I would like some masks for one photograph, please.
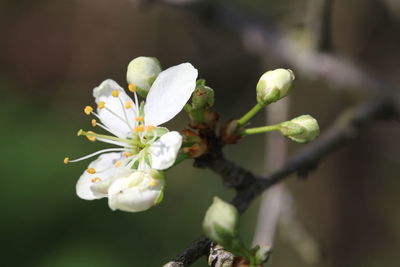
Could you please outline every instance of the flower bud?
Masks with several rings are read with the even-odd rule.
[[[157,58],[151,57],[137,57],[130,62],[128,66],[127,73],[127,80],[128,84],[133,85],[139,95],[143,97],[146,97],[149,90],[151,86],[161,71],[162,71],[160,63]]]
[[[296,142],[301,143],[307,143],[313,140],[318,136],[320,132],[319,127],[317,120],[309,115],[303,115],[288,121],[284,122],[280,124],[280,132],[287,137]]]
[[[119,210],[133,212],[137,212],[146,210],[155,205],[159,204],[162,201],[165,182],[163,171],[151,170],[129,172],[125,175],[118,178],[112,183],[108,190],[109,205],[112,210]]]
[[[291,89],[293,81],[295,77],[292,71],[288,69],[277,69],[275,70],[269,71],[265,73],[261,76],[256,88],[257,92],[257,102],[262,105],[266,105],[275,102],[280,99],[288,95]]]
[[[206,234],[209,238],[215,242],[227,247],[232,243],[232,240],[238,239],[238,212],[234,206],[230,204],[225,202],[217,197],[214,197],[213,203],[208,209],[205,215],[203,223],[203,229]]]
[[[213,89],[207,86],[203,85],[198,85],[192,95],[192,102],[193,108],[198,109],[202,109],[211,107],[214,103],[214,93]]]

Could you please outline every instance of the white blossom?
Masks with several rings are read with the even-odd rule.
[[[180,112],[190,97],[196,86],[197,71],[189,62],[168,68],[159,74],[150,88],[145,103],[139,103],[134,84],[128,84],[129,91],[134,94],[134,98],[129,97],[125,90],[114,81],[110,79],[103,81],[98,87],[94,88],[93,93],[97,107],[97,113],[92,107],[88,106],[83,111],[88,115],[93,115],[98,118],[92,120],[92,125],[102,128],[113,135],[106,135],[80,130],[77,135],[83,135],[92,141],[101,141],[118,147],[98,151],[78,159],[72,160],[65,158],[64,163],[80,161],[101,154],[98,158],[91,163],[81,176],[76,187],[77,193],[80,198],[89,200],[108,197],[110,208],[131,211],[139,211],[149,208],[155,197],[160,194],[161,187],[146,186],[146,182],[151,178],[143,178],[150,169],[165,170],[173,165],[182,144],[182,136],[177,132],[159,126],[170,120]],[[128,200],[123,205],[118,199]],[[124,194],[117,194],[119,189]],[[137,186],[132,184],[141,181]],[[138,204],[141,198],[143,204]]]

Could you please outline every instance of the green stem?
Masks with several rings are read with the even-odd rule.
[[[238,120],[237,119],[237,123],[238,127],[245,125],[257,112],[261,110],[264,106],[258,103],[253,107],[253,108]]]
[[[254,257],[251,255],[251,257],[249,259],[249,265],[250,263],[249,267],[256,267],[257,265],[256,266],[256,261]]]
[[[192,111],[190,112],[196,123],[197,123],[201,124],[205,122],[204,117],[204,109],[192,109]]]
[[[241,132],[241,135],[248,135],[262,133],[274,131],[279,131],[280,129],[280,124],[274,124],[276,125],[265,126],[261,127],[251,128],[246,129]]]

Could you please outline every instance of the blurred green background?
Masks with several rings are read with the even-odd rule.
[[[255,85],[260,75],[267,70],[260,58],[247,52],[237,32],[212,20],[202,19],[192,10],[160,4],[138,6],[135,1],[79,0],[64,1],[56,0],[0,0],[0,90],[1,94],[0,117],[1,128],[0,185],[1,221],[0,219],[1,266],[79,267],[94,266],[161,266],[200,235],[202,217],[215,194],[229,201],[234,192],[222,187],[219,178],[210,171],[194,169],[189,160],[168,172],[165,199],[161,205],[142,213],[113,212],[108,208],[106,200],[84,201],[75,195],[75,183],[90,160],[65,166],[62,161],[65,156],[78,157],[106,146],[76,136],[77,129],[90,127],[90,119],[82,113],[83,106],[93,104],[92,89],[105,79],[110,77],[125,86],[126,67],[130,60],[141,55],[158,57],[164,68],[186,61],[191,62],[216,93],[215,110],[221,113],[222,121],[239,117],[255,103]],[[307,229],[316,239],[322,250],[322,266],[358,267],[397,266],[399,261],[400,231],[399,126],[395,122],[371,124],[355,142],[325,159],[307,180],[290,179],[288,183],[294,196],[299,216]],[[399,82],[400,11],[397,1],[337,0],[334,4],[333,29],[333,44],[335,51],[348,57],[394,83]],[[297,76],[297,83],[291,99],[291,115],[310,114],[319,120],[323,132],[342,109],[355,104],[360,97],[341,91],[328,89],[330,84]],[[240,1],[220,1],[220,4],[234,4],[239,10],[279,26],[282,30],[298,27],[304,22],[310,2],[302,0]],[[259,173],[263,170],[264,136],[254,136],[226,149],[226,156]],[[271,267],[306,266],[290,244],[278,235]],[[256,201],[241,218],[243,236],[250,243],[254,229],[258,206]],[[168,125],[175,129],[182,129],[189,123],[184,113]],[[262,113],[253,121],[254,125],[262,125],[264,120]],[[291,144],[290,151],[294,153],[303,146]],[[207,266],[204,257],[193,266]],[[269,68],[280,67],[271,62],[266,62]]]

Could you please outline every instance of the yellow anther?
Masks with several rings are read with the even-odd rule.
[[[90,115],[92,113],[93,109],[91,106],[87,106],[84,108],[84,112],[86,115]]]
[[[83,134],[85,132],[81,129],[77,132],[77,136],[79,136]]]
[[[149,186],[154,187],[158,185],[158,181],[156,179],[153,179],[149,182]]]
[[[92,118],[91,123],[94,128],[97,124],[97,121],[94,119],[93,120]]]
[[[94,183],[102,180],[100,179],[102,178],[97,177],[93,178],[92,177],[91,182]]]
[[[127,109],[131,108],[132,104],[132,102],[126,102],[125,107]]]
[[[138,122],[141,122],[145,119],[142,117],[138,116],[138,118],[137,116],[135,120]]]
[[[119,95],[119,91],[117,90],[113,90],[112,93],[113,98],[114,97],[118,97]]]
[[[117,167],[121,166],[122,162],[121,161],[117,161],[114,165],[114,167]]]
[[[136,92],[136,88],[134,84],[129,84],[128,87],[129,91],[132,92]]]
[[[105,102],[104,101],[100,101],[98,104],[98,108],[101,109],[103,109],[105,106]]]
[[[147,132],[150,132],[156,127],[152,125],[148,125],[146,128]]]
[[[86,171],[91,174],[95,174],[96,172],[97,171],[93,168],[88,168]]]
[[[132,156],[132,153],[130,152],[125,152],[124,155],[127,159],[128,157]]]
[[[96,141],[96,138],[93,136],[86,135],[87,139],[93,142]],[[89,131],[86,133],[91,134],[96,134],[92,131]]]
[[[134,132],[138,133],[139,132],[143,132],[144,130],[144,126],[140,125],[134,128]]]
[[[69,160],[69,157],[65,157],[63,161],[64,164],[68,164]]]

